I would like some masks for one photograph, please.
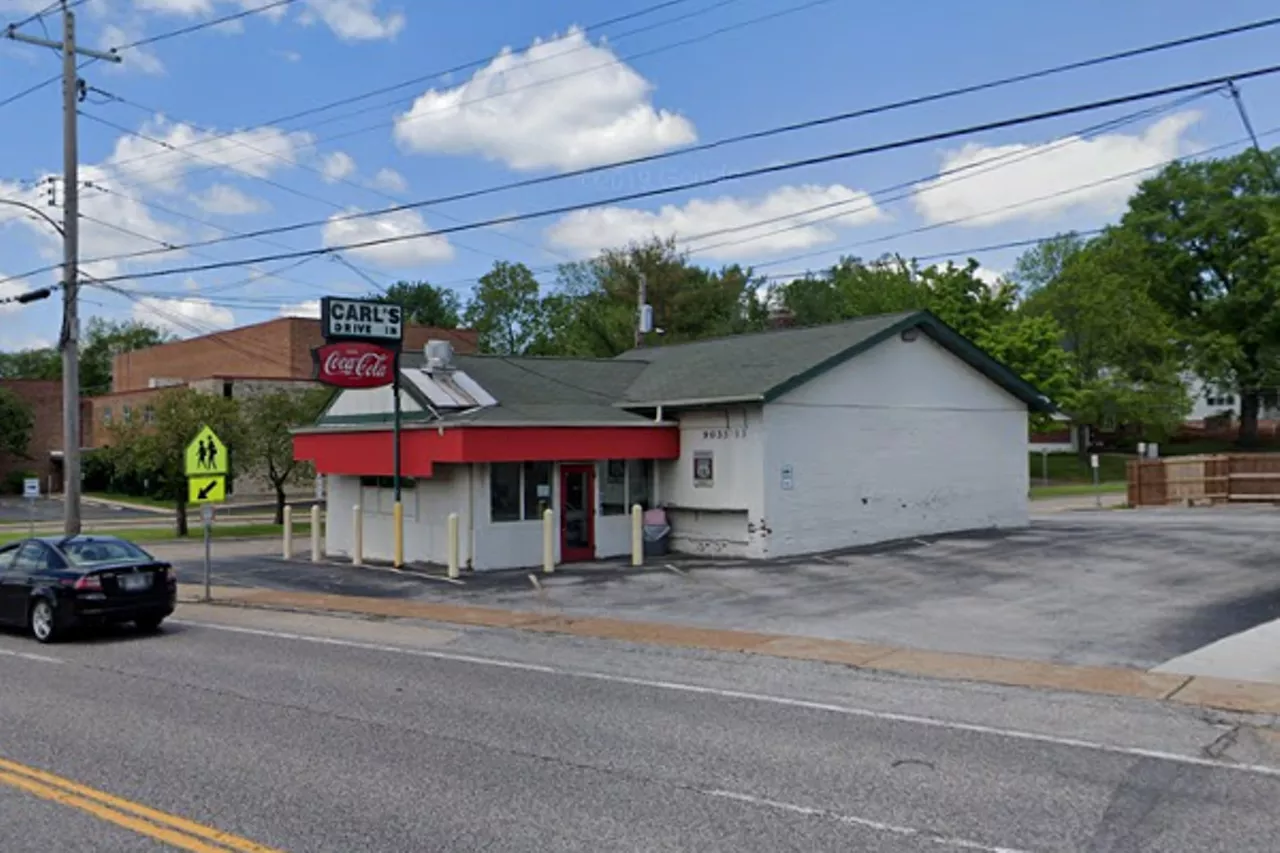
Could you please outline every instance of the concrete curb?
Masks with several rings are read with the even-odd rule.
[[[237,587],[212,587],[210,602],[203,602],[203,587],[182,584],[179,591],[179,602],[415,619],[474,627],[503,628],[665,646],[752,654],[843,665],[872,672],[1172,702],[1193,707],[1280,716],[1280,685],[1150,672],[1135,669],[1057,664],[1048,662],[893,647],[847,641],[597,617],[578,617],[474,606]]]

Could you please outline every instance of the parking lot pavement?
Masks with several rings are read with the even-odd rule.
[[[1150,668],[1280,616],[1280,511],[1267,508],[1070,512],[1037,519],[1028,530],[966,534],[830,555],[761,563],[673,559],[652,561],[641,571],[621,565],[583,569],[563,567],[552,576],[538,574],[539,591],[523,572],[468,577],[463,587],[380,570],[329,564],[285,563],[274,554],[225,556],[215,560],[214,583],[459,603],[729,628],[1067,663]],[[181,562],[187,580],[199,575],[199,561]]]

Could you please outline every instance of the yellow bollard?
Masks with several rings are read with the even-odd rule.
[[[449,513],[447,520],[447,576],[451,579],[457,579],[460,573],[459,544],[459,517],[457,513]]]
[[[632,506],[631,517],[631,563],[634,568],[643,565],[643,509],[638,503]]]
[[[323,545],[322,530],[321,509],[319,504],[314,504],[310,510],[311,522],[311,558],[312,562],[321,562],[323,555]]]
[[[353,508],[353,536],[352,563],[357,566],[362,565],[363,559],[363,524],[362,508],[360,504],[356,504]]]
[[[402,568],[404,561],[404,554],[403,505],[399,502],[395,502],[393,509],[393,522],[394,530],[393,534],[394,548],[393,566],[396,568]]]
[[[543,514],[543,571],[548,574],[554,572],[555,564],[554,535],[554,511],[548,508]]]
[[[283,550],[283,558],[286,560],[291,560],[293,556],[293,520],[292,507],[287,505],[283,509]]]

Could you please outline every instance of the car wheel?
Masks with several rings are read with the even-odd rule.
[[[29,616],[29,627],[32,634],[37,641],[43,643],[51,643],[56,641],[61,633],[57,626],[54,608],[48,599],[40,598],[31,605]]]
[[[135,627],[141,632],[146,633],[153,633],[158,631],[163,621],[163,617],[147,617],[134,620]]]

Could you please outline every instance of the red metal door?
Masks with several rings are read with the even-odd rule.
[[[595,512],[594,466],[586,465],[561,465],[560,484],[561,562],[589,561],[595,558],[594,526]]]

